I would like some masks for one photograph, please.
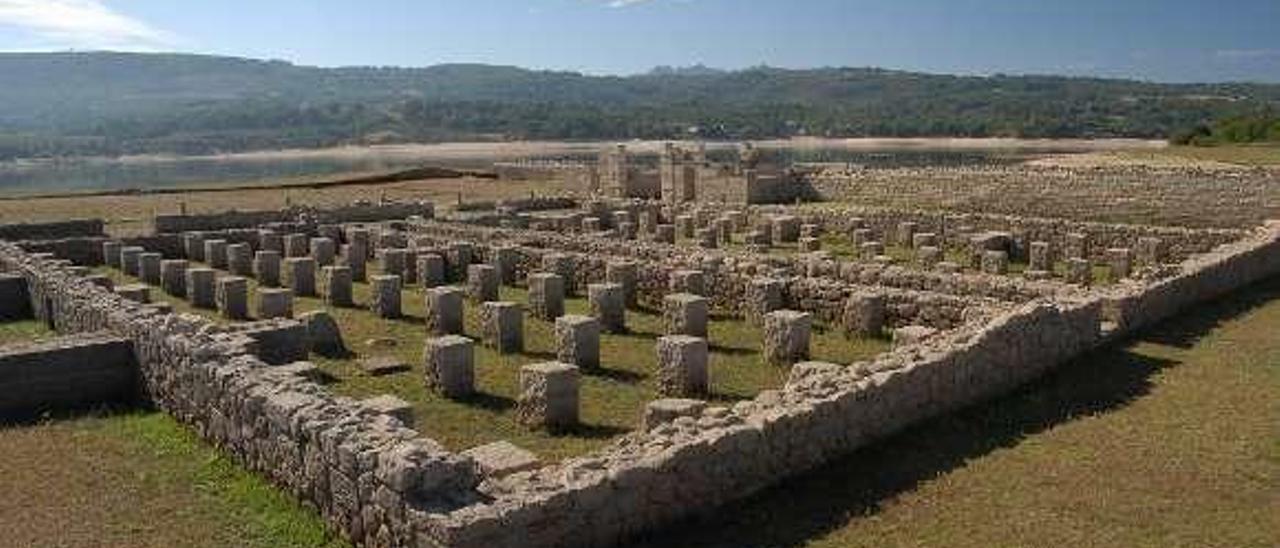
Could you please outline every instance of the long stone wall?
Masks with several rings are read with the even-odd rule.
[[[0,225],[0,240],[58,239],[63,238],[100,236],[104,234],[105,222],[100,219],[81,219],[77,220],[31,223],[21,223]]]
[[[334,224],[347,223],[378,222],[392,220],[402,220],[411,216],[434,217],[434,206],[429,203],[396,204],[378,204],[356,205],[319,209],[301,208],[243,212],[234,211],[197,215],[156,215],[154,223],[156,233],[173,233],[195,231],[209,231],[256,227],[272,223],[293,222],[305,217],[313,222]]]
[[[472,460],[449,452],[390,417],[369,410],[346,398],[336,397],[316,383],[291,374],[289,368],[271,368],[250,354],[251,340],[241,335],[225,333],[207,320],[195,316],[166,314],[107,292],[51,262],[29,255],[10,243],[0,242],[0,269],[26,278],[36,316],[48,320],[62,333],[108,332],[131,342],[147,399],[188,425],[254,471],[260,472],[296,495],[315,504],[328,521],[358,543],[382,546],[417,546],[431,543],[427,533],[414,526],[430,512],[448,511],[474,501],[481,477]]]

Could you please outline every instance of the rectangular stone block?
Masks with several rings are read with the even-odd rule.
[[[260,287],[257,290],[257,318],[263,320],[281,318],[293,318],[293,295],[291,289]]]
[[[144,284],[129,284],[115,287],[114,292],[118,295],[126,299],[137,303],[146,304],[151,302],[150,293],[150,287]]]
[[[204,255],[206,263],[211,267],[215,269],[224,270],[227,268],[227,262],[226,249],[228,244],[227,241],[218,239],[204,241]]]
[[[437,253],[420,251],[415,259],[418,278],[419,283],[425,288],[439,287],[447,283],[445,258]]]
[[[749,282],[743,305],[745,319],[753,325],[761,325],[765,316],[769,313],[783,308],[785,304],[785,281],[775,278],[756,278]]]
[[[524,349],[523,326],[523,307],[517,303],[509,302],[487,302],[482,305],[481,312],[481,321],[483,329],[483,339],[485,344],[504,354],[522,353]]]
[[[107,241],[102,243],[103,264],[108,267],[120,269],[121,261],[120,251],[124,245],[120,242],[116,241]]]
[[[1051,250],[1049,242],[1035,241],[1030,244],[1029,249],[1029,261],[1028,270],[1039,271],[1052,271],[1052,259],[1050,254]]]
[[[191,261],[201,262],[205,262],[204,248],[205,235],[201,233],[188,232],[182,234],[182,243],[186,258]]]
[[[315,238],[310,241],[310,255],[316,262],[318,266],[329,266],[335,264],[337,250],[336,244],[333,240],[326,238]]]
[[[511,286],[515,284],[517,280],[519,259],[520,259],[519,249],[513,246],[499,246],[491,249],[491,255],[490,264],[497,272],[500,284]]]
[[[248,320],[248,282],[244,277],[228,276],[217,280],[217,289],[216,294],[218,309],[223,317],[230,320]]]
[[[428,389],[451,399],[458,399],[468,397],[474,393],[474,353],[472,340],[463,336],[450,335],[442,337],[429,339],[425,344],[424,357],[425,383]]]
[[[345,266],[327,266],[322,269],[322,275],[324,286],[323,296],[327,305],[337,307],[354,307],[353,290],[353,283],[351,269]]]
[[[228,244],[225,249],[227,257],[227,264],[226,268],[228,272],[235,276],[248,277],[253,276],[253,252],[251,246],[246,243],[237,243],[235,244]]]
[[[657,380],[657,391],[660,395],[668,397],[682,397],[708,394],[710,389],[708,361],[709,349],[706,339],[682,335],[672,335],[659,338],[656,347],[658,365]]]
[[[557,357],[558,361],[576,366],[585,369],[598,369],[600,365],[600,322],[592,317],[576,315],[566,315],[555,319],[555,331],[557,347]]]
[[[253,270],[259,285],[267,287],[279,287],[281,280],[281,255],[278,251],[270,250],[263,250],[255,253]]]
[[[528,297],[531,314],[535,317],[547,321],[553,321],[564,314],[564,279],[557,274],[545,273],[533,273],[528,276]]]
[[[639,269],[638,262],[626,260],[608,261],[606,268],[606,282],[621,285],[624,295],[625,303],[628,308],[635,308],[638,304],[638,297],[637,284]]]
[[[521,368],[520,384],[521,388],[517,404],[516,415],[520,423],[533,428],[545,428],[551,430],[563,430],[572,428],[578,424],[580,402],[579,369],[571,364],[556,362],[526,365]]]
[[[543,256],[542,265],[542,271],[558,275],[563,279],[563,288],[565,296],[571,296],[575,293],[576,279],[576,261],[573,256],[565,254],[551,253]]]
[[[194,308],[211,309],[216,308],[216,291],[215,287],[216,277],[216,271],[210,268],[189,268],[186,272],[185,287],[188,301]]]
[[[861,292],[850,295],[845,301],[842,313],[842,324],[844,335],[848,338],[871,337],[878,337],[882,335],[886,322],[887,300],[883,294],[872,292]]]
[[[464,299],[463,292],[457,288],[445,286],[425,290],[425,303],[424,312],[426,326],[428,333],[439,335],[462,334],[464,329],[463,320],[463,313]]]
[[[500,286],[497,271],[493,266],[485,264],[473,264],[468,267],[467,280],[467,297],[474,302],[480,303],[499,300]]]
[[[588,289],[588,301],[591,315],[599,321],[603,330],[610,333],[618,334],[626,332],[626,315],[625,296],[621,284],[604,283],[602,284],[589,284]]]
[[[161,281],[160,263],[164,257],[159,253],[146,252],[138,255],[139,277],[144,283],[159,286]]]
[[[466,279],[467,271],[468,267],[474,262],[474,247],[471,242],[457,241],[449,244],[446,250],[446,259],[450,281],[462,281]]]
[[[125,246],[120,249],[120,268],[125,275],[139,278],[140,272],[139,256],[146,252],[144,248],[136,246]]]
[[[378,275],[370,277],[371,291],[371,300],[370,307],[372,312],[377,316],[384,319],[396,319],[402,316],[401,304],[402,286],[400,277],[396,275]]]
[[[286,258],[300,258],[309,256],[310,248],[309,242],[310,238],[307,234],[296,233],[285,235],[283,238]]]
[[[406,267],[407,253],[407,249],[384,249],[380,251],[380,269],[383,274],[401,276],[403,276]]]
[[[685,293],[702,296],[706,296],[706,284],[704,271],[699,270],[676,270],[671,273],[668,286],[669,292],[674,293]]]
[[[273,252],[283,257],[285,250],[283,235],[273,230],[265,229],[258,230],[258,251],[268,251]]]
[[[1111,248],[1107,250],[1107,257],[1112,280],[1118,280],[1129,277],[1132,273],[1134,260],[1134,253],[1128,248]]]
[[[789,310],[779,310],[764,315],[763,336],[763,352],[767,363],[775,365],[788,365],[809,360],[811,329],[811,316],[807,313]]]
[[[186,279],[186,271],[188,267],[188,261],[180,259],[173,259],[171,260],[163,260],[160,265],[161,275],[161,286],[164,291],[170,295],[177,297],[186,297],[185,283]]]
[[[696,295],[685,293],[679,293],[664,296],[664,321],[665,333],[671,335],[685,335],[705,338],[708,334],[709,302],[706,298]]]
[[[284,285],[292,290],[295,295],[301,297],[309,297],[316,296],[316,264],[314,259],[305,256],[288,258],[284,260],[283,271]]]

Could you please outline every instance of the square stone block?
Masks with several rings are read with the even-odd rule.
[[[451,335],[430,339],[426,343],[424,352],[425,370],[425,381],[428,389],[450,398],[456,399],[468,397],[474,393],[474,353],[472,340],[463,336]]]
[[[574,365],[586,369],[596,369],[600,367],[600,322],[593,317],[576,315],[564,315],[555,320],[555,331],[557,346],[557,359],[561,362]]]
[[[567,363],[557,362],[549,362],[522,366],[520,378],[520,394],[518,398],[516,413],[519,422],[532,428],[544,428],[555,431],[573,428],[579,421],[580,393],[579,368]]]

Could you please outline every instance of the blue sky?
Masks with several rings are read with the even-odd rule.
[[[654,66],[703,64],[730,69],[762,64],[787,67],[870,66],[947,73],[1048,73],[1128,77],[1164,81],[1246,80],[1280,82],[1280,0],[582,0],[0,0],[0,51],[100,49],[197,52],[285,60],[308,65],[387,65],[420,66],[448,62],[474,62],[616,74],[643,72]]]

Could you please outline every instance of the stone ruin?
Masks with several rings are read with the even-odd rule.
[[[281,213],[157,219],[158,233],[113,239],[94,221],[0,226],[0,319],[36,318],[63,336],[48,342],[0,348],[0,367],[31,373],[0,377],[0,411],[19,414],[110,403],[144,402],[168,412],[245,466],[315,506],[332,526],[362,546],[609,546],[757,492],[919,422],[1006,392],[1108,342],[1280,271],[1280,221],[1249,228],[1198,229],[842,206],[794,207],[594,199],[556,217],[510,212],[497,223],[438,220],[431,205],[339,208],[292,217]],[[353,307],[352,286],[373,260],[390,267],[371,277],[371,313],[397,322],[402,289],[424,303],[423,387],[461,401],[475,391],[475,344],[513,353],[524,349],[525,317],[554,323],[556,356],[521,367],[514,419],[527,427],[570,433],[581,420],[581,378],[600,367],[600,333],[626,332],[629,309],[659,310],[665,334],[654,343],[658,392],[633,431],[589,454],[547,464],[507,441],[455,452],[414,430],[413,406],[391,396],[354,400],[332,394],[306,359],[343,350],[340,326],[323,310],[294,317],[294,299],[311,293],[333,308]],[[766,359],[789,373],[785,385],[733,404],[709,403],[708,326],[728,315],[758,330]],[[812,361],[809,339],[816,324],[850,337],[893,338],[893,349],[866,361],[842,365]],[[159,295],[174,296],[198,310],[218,310],[225,322],[151,303]],[[462,337],[463,307],[480,306],[483,339]],[[119,270],[147,283],[117,287],[89,267]],[[493,285],[528,287],[527,303],[501,301]],[[589,315],[565,314],[565,297],[577,293],[590,303]],[[698,230],[710,232],[714,249],[694,240]],[[246,278],[259,282],[250,299]]]

